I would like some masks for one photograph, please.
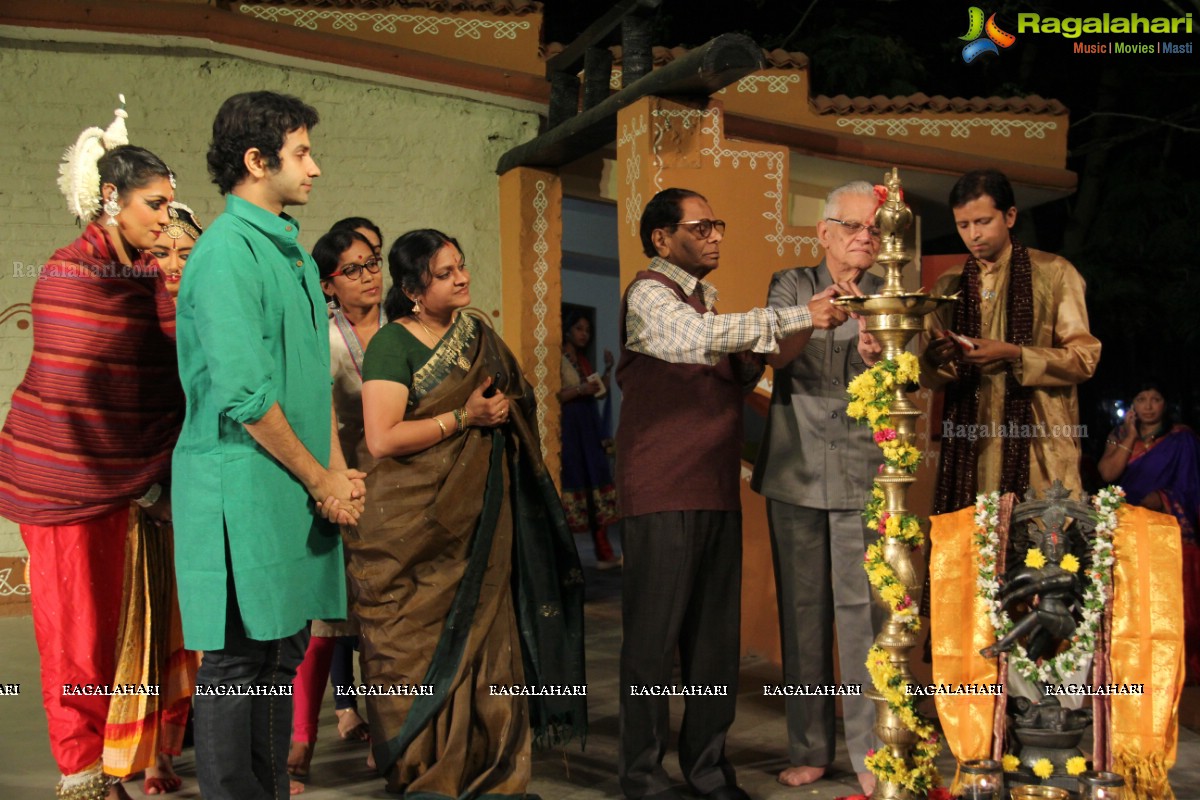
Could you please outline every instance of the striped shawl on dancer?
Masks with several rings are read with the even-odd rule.
[[[122,265],[99,224],[92,222],[74,243],[56,252],[35,283],[32,303],[34,347],[30,365],[15,393],[0,438],[0,515],[26,525],[69,525],[114,511],[168,476],[172,449],[182,420],[183,398],[176,365],[173,302],[158,277],[158,268],[150,256],[141,254],[130,266]]]

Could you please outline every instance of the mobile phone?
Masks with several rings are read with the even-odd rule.
[[[493,382],[484,391],[482,395],[485,398],[492,398],[499,390],[499,384],[502,373],[497,371],[493,377]]]
[[[978,349],[978,345],[969,339],[951,330],[946,330],[945,335],[954,341],[965,351],[972,351]]]

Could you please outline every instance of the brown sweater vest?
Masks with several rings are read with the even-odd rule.
[[[668,511],[703,510],[740,511],[740,462],[742,438],[743,390],[727,357],[715,366],[672,363],[627,349],[626,344],[627,289],[621,312],[621,354],[615,377],[623,395],[617,435],[616,481],[621,514],[629,516]],[[654,280],[670,288],[699,314],[707,312],[700,297],[686,297],[676,283],[658,272],[642,271],[633,280]]]

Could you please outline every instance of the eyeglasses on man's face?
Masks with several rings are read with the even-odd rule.
[[[865,229],[871,237],[877,239],[881,237],[881,229],[873,225],[866,225],[862,223],[854,221],[849,221],[833,218],[825,218],[826,221],[836,223],[843,227],[851,237],[856,236]]]
[[[714,229],[723,236],[726,228],[726,222],[723,220],[699,219],[700,220],[691,220],[675,223],[673,227],[685,227],[698,238],[703,239],[707,239],[711,234]]]
[[[329,275],[330,278],[339,276],[343,276],[350,280],[354,280],[359,279],[363,271],[373,274],[378,274],[381,269],[381,261],[377,258],[370,258],[360,264],[356,262],[343,265]]]

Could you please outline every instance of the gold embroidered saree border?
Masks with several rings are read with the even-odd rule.
[[[471,368],[471,361],[465,354],[468,348],[477,340],[478,324],[470,314],[460,313],[454,324],[426,362],[413,375],[411,396],[414,401],[422,399],[445,379],[449,375],[452,368],[456,366],[466,372]]]

